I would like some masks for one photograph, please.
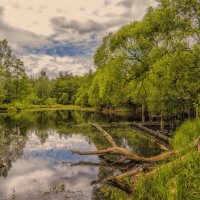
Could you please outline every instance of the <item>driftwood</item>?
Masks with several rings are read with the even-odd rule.
[[[176,153],[163,145],[159,144],[158,142],[154,141],[162,150],[164,150],[166,151],[158,155],[150,157],[142,157],[127,149],[120,147],[117,146],[117,145],[109,133],[108,133],[97,124],[93,124],[94,128],[95,127],[105,136],[109,143],[111,147],[108,148],[103,150],[93,151],[84,151],[86,152],[80,151],[71,151],[74,153],[81,155],[98,155],[102,156],[111,155],[120,155],[124,157],[116,162],[120,163],[123,162],[127,160],[142,162],[158,162],[158,161],[166,159],[172,155]]]
[[[132,122],[133,125],[137,128],[150,134],[166,142],[169,142],[170,141],[170,137],[169,137],[165,135],[164,135],[158,131],[155,131],[144,126],[140,123]]]
[[[102,181],[103,183],[111,185],[119,188],[127,192],[128,193],[132,193],[133,191],[133,187],[132,187],[134,182],[136,182],[137,178],[141,176],[145,173],[146,173],[151,170],[154,169],[154,165],[150,164],[144,164],[140,165],[137,165],[131,170],[116,176],[111,176],[107,178]],[[127,181],[128,178],[128,183]]]

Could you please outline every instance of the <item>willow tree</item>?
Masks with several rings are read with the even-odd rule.
[[[124,79],[124,87],[132,87],[132,98],[133,102],[143,106],[147,106],[148,110],[159,112],[177,112],[186,108],[193,108],[193,105],[196,100],[199,93],[199,57],[197,52],[199,52],[198,37],[199,31],[198,26],[199,16],[198,12],[194,14],[195,10],[197,11],[198,1],[189,1],[189,3],[182,4],[178,1],[167,1],[162,1],[157,9],[150,8],[141,22],[134,22],[123,27],[119,31],[114,34],[109,35],[106,41],[106,51],[110,57],[104,65],[105,72],[112,69],[113,65],[108,64],[112,60],[116,59],[119,55],[122,56],[124,61],[120,71],[126,72],[121,74],[122,79]],[[106,84],[108,92],[112,94],[110,90],[118,92],[117,86],[114,90],[112,84]],[[104,40],[101,47],[97,51],[97,55],[105,45]],[[102,86],[106,81],[106,74],[101,82]],[[115,76],[111,77],[111,81]],[[119,80],[116,77],[116,82]],[[105,99],[108,96],[104,95]]]

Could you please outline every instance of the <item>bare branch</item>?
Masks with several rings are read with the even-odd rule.
[[[97,124],[93,124],[93,126],[99,130],[106,138],[112,147],[117,147],[116,143],[115,142],[111,136],[108,134],[110,133],[108,133]]]

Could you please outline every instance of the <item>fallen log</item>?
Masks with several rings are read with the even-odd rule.
[[[114,179],[115,180],[123,179],[128,178],[126,177],[132,178],[131,184],[135,183],[137,178],[140,176],[145,174],[145,176],[152,176],[158,172],[160,168],[160,167],[155,168],[154,165],[149,164],[145,164],[143,165],[139,165],[139,167],[136,166],[135,168],[127,172],[116,176],[112,176],[104,180],[106,181],[107,179],[110,180]],[[186,154],[177,159],[176,159],[167,163],[165,163],[164,167],[171,167],[175,168],[179,166],[183,166],[182,167],[187,164],[187,154]],[[197,148],[197,150],[200,154],[199,150],[200,142],[200,137],[198,137],[194,142],[189,145],[188,146],[186,149],[195,148]],[[178,151],[177,152],[178,154]]]
[[[125,159],[123,161],[127,160],[143,162],[157,162],[167,158],[176,153],[173,151],[168,151],[163,153],[156,156],[148,157],[143,157],[139,156],[131,151],[127,149],[119,147],[112,147],[104,150],[94,151],[84,151],[86,152],[80,151],[71,151],[74,153],[81,155],[99,155],[103,156],[110,155],[120,155],[125,156]]]
[[[115,142],[110,134],[105,131],[100,125],[96,124],[92,124],[96,129],[97,127],[97,131],[98,129],[107,139],[109,143],[112,147],[117,147],[116,143]],[[150,137],[150,141],[161,149],[161,150],[166,151],[170,150],[168,147],[163,144],[162,145],[159,141],[158,143],[158,140],[151,138]],[[134,124],[133,121],[132,124]]]
[[[150,141],[162,150],[165,151],[169,151],[170,149],[166,146],[157,141],[156,139],[150,138]]]
[[[127,192],[128,193],[132,193],[133,191],[134,186],[137,182],[139,177],[144,176],[142,175],[148,176],[152,176],[159,171],[159,168],[155,168],[154,166],[155,162],[162,161],[160,160],[165,160],[172,156],[172,155],[181,156],[177,162],[177,159],[173,161],[166,163],[165,166],[172,167],[170,166],[174,167],[179,165],[183,165],[186,163],[185,158],[185,156],[182,156],[181,157],[183,151],[187,151],[192,148],[197,148],[197,149],[200,154],[200,137],[183,149],[176,150],[174,151],[169,149],[163,145],[157,144],[164,152],[158,155],[150,157],[142,157],[129,150],[124,148],[118,147],[111,136],[103,129],[97,124],[93,124],[93,126],[97,128],[106,138],[111,146],[111,147],[108,148],[103,150],[95,151],[81,152],[83,151],[73,151],[71,152],[76,153],[82,155],[99,155],[100,158],[104,159],[104,156],[109,155],[120,155],[123,157],[121,158],[115,162],[113,162],[113,165],[117,163],[122,163],[127,160],[133,161],[137,161],[139,163],[144,163],[137,166],[127,171],[126,172],[116,176],[111,176],[103,180],[102,182],[113,186],[121,189]],[[156,143],[157,141],[152,140],[153,143]],[[127,177],[129,180],[129,182],[127,182]]]
[[[162,167],[162,165],[159,167],[155,167],[155,165],[149,164],[145,164],[141,165],[137,165],[132,169],[126,172],[116,176],[111,176],[103,180],[103,183],[105,183],[113,186],[123,190],[129,193],[134,191],[135,185],[138,181],[140,177],[152,177],[158,173]],[[179,166],[183,167],[187,165],[187,158],[188,154],[187,153],[174,160],[166,163],[164,165],[165,168],[178,168]],[[200,154],[199,150],[200,142],[200,137],[194,141],[194,142],[189,145],[188,145],[186,149],[194,148],[198,148],[197,149]],[[171,174],[172,177],[175,175]],[[127,184],[127,179],[128,181],[129,184]]]
[[[111,185],[127,192],[128,193],[132,193],[133,191],[132,183],[131,185],[130,182],[132,177],[138,177],[142,175],[148,171],[153,168],[153,165],[149,164],[144,164],[142,165],[137,165],[131,170],[116,176],[111,176],[107,178],[102,181],[103,183]]]
[[[159,145],[159,147],[163,150],[165,150],[165,152],[160,154],[156,156],[149,157],[142,157],[129,150],[124,148],[118,147],[110,134],[108,133],[102,128],[97,124],[93,124],[93,126],[97,128],[106,138],[111,146],[111,147],[108,148],[103,150],[93,151],[84,151],[86,152],[80,151],[71,151],[74,153],[81,155],[98,155],[102,156],[111,155],[119,155],[124,156],[119,162],[123,162],[127,160],[142,162],[158,162],[158,161],[166,159],[172,155],[176,153],[175,152],[170,150],[166,147],[163,146],[165,145]]]
[[[135,130],[142,133],[146,135],[149,140],[156,145],[162,150],[167,151],[165,150],[170,150],[169,147],[169,145],[170,137],[166,136],[159,132],[160,131],[155,131],[146,127],[139,123],[133,122],[125,122],[121,123],[113,123],[108,125],[106,124],[101,124],[101,127],[105,128],[109,128],[115,126],[113,127],[118,127],[126,125],[133,125]],[[97,126],[99,126],[98,123]],[[98,130],[100,130],[99,128]],[[164,136],[164,139],[163,137]]]
[[[131,123],[137,128],[150,134],[168,143],[170,141],[170,137],[167,136],[160,133],[161,132],[155,131],[146,127],[139,123],[133,122]]]

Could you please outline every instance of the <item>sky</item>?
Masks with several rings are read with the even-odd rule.
[[[36,75],[43,70],[51,77],[56,77],[60,71],[67,71],[74,74],[79,75],[86,73],[91,69],[93,70],[93,57],[95,50],[100,44],[102,38],[110,32],[116,31],[122,26],[136,20],[141,20],[149,6],[155,7],[157,4],[156,0],[0,0],[0,40],[7,39],[14,52],[24,63],[25,69],[28,75]]]

